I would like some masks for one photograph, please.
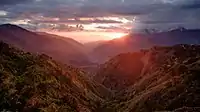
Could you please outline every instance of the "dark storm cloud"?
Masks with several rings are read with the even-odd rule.
[[[192,10],[196,9],[199,9],[200,7],[200,2],[196,3],[188,4],[186,4],[180,7],[183,9],[194,9]]]
[[[34,0],[0,0],[0,6],[3,5],[14,5],[19,3],[23,3],[32,2]]]
[[[138,21],[135,23],[136,29],[139,28],[153,28],[166,30],[172,28],[174,28],[178,26],[182,26],[188,28],[200,28],[199,25],[200,25],[198,21],[200,20],[200,14],[199,16],[200,9],[190,10],[175,8],[176,9],[161,10],[154,12],[150,13],[152,14],[143,15],[138,17]]]

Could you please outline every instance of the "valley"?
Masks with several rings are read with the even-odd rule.
[[[200,47],[198,41],[200,32],[192,30],[192,31],[187,30],[181,31],[177,30],[168,32],[168,35],[176,35],[172,38],[179,38],[183,35],[188,41],[189,35],[195,36],[184,44],[183,39],[177,39],[181,41],[170,40],[172,43],[162,43],[162,40],[157,43],[157,34],[164,39],[166,33],[147,35],[150,37],[137,38],[133,38],[129,35],[123,38],[98,43],[98,45],[95,44],[94,50],[86,50],[83,44],[77,42],[69,38],[65,38],[54,35],[43,33],[37,33],[26,30],[14,25],[7,24],[0,27],[0,111],[5,112],[94,112],[162,112],[166,111],[173,112],[200,112],[200,75]],[[97,61],[92,60],[97,59]]]

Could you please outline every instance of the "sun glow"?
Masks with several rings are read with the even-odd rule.
[[[93,41],[106,40],[110,40],[123,37],[123,36],[127,35],[127,33],[119,32],[51,32],[53,31],[47,33],[53,34],[60,35],[60,36],[69,37],[74,39],[82,43],[92,42]]]
[[[102,36],[108,37],[108,41],[110,39],[114,39],[123,37],[124,36],[128,34],[124,33],[114,32],[109,32],[107,33],[102,33],[101,32]]]

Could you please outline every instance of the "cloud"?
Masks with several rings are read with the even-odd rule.
[[[17,5],[15,4],[23,3],[32,2],[34,0],[0,0],[0,6],[3,5]]]
[[[200,26],[197,24],[200,19],[199,12],[200,14],[200,4],[199,0],[138,0],[123,0],[125,1],[119,0],[4,0],[0,0],[0,5],[4,5],[0,9],[6,12],[2,18],[1,16],[1,23],[17,21],[24,20],[31,20],[27,24],[22,26],[35,26],[40,28],[44,28],[49,27],[53,25],[57,25],[56,29],[68,29],[68,27],[63,25],[72,25],[81,24],[85,25],[93,23],[100,24],[109,24],[118,25],[129,24],[133,25],[133,28],[144,28],[148,27],[165,29],[179,25],[186,27],[193,28],[197,28]],[[110,17],[116,17],[119,19],[105,19]],[[132,21],[135,17],[137,21]],[[123,20],[128,21],[123,23]],[[98,19],[102,17],[104,19]],[[114,27],[111,28],[115,29]]]
[[[124,28],[125,27],[115,26],[106,26],[108,27],[102,26],[98,26],[95,28],[97,28],[106,32],[126,32],[126,33],[130,32],[130,29]]]
[[[6,16],[7,14],[7,12],[3,10],[0,10],[0,18],[2,16]]]
[[[134,23],[136,29],[138,28],[142,29],[147,28],[153,28],[161,30],[165,30],[179,26],[182,26],[188,28],[200,28],[199,25],[200,25],[198,21],[200,20],[200,15],[197,14],[200,12],[200,9],[190,10],[181,9],[178,7],[175,8],[162,10],[161,10],[154,12],[153,12],[150,14],[139,16],[138,15],[138,20]]]
[[[196,2],[194,2],[187,4],[182,5],[181,8],[184,9],[191,9],[189,10],[194,9],[200,9],[200,1]]]

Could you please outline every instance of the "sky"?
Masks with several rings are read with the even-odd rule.
[[[83,42],[103,40],[107,40],[120,37],[127,34],[131,32],[136,32],[145,29],[167,30],[178,27],[183,27],[192,29],[200,27],[200,0],[0,0],[0,24],[9,23],[19,25],[32,31],[45,32],[56,34],[69,37],[72,37],[77,40]]]

